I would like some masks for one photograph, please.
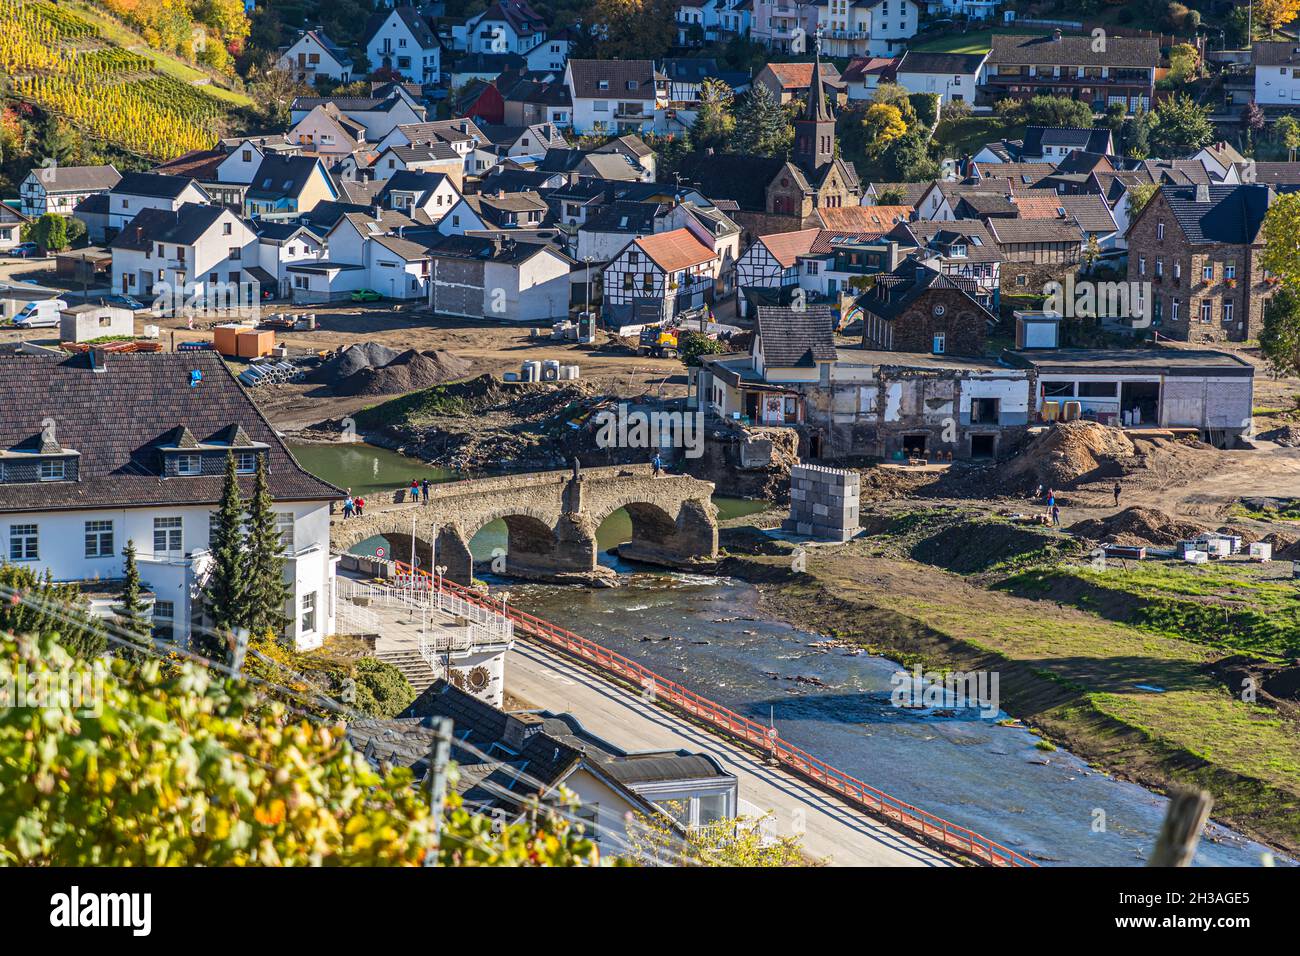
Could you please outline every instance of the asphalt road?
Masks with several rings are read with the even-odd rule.
[[[737,777],[742,811],[747,817],[770,811],[778,833],[799,835],[808,856],[839,866],[953,866],[953,861],[891,829],[780,769],[768,766],[761,759],[641,699],[637,694],[615,685],[544,648],[519,640],[507,657],[505,675],[507,692],[538,708],[574,714],[589,731],[630,752],[683,748],[710,753]]]

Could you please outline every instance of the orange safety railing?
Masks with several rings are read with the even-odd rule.
[[[978,833],[931,814],[868,785],[783,740],[776,731],[720,705],[618,653],[542,619],[503,604],[489,594],[440,578],[436,583],[443,590],[511,619],[517,636],[534,638],[596,668],[602,672],[632,683],[697,720],[768,753],[778,763],[796,775],[834,793],[860,809],[989,865],[1035,867],[1039,864]],[[427,572],[395,560],[396,574],[416,586],[435,587],[434,578]]]

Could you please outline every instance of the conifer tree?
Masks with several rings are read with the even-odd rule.
[[[222,631],[245,624],[246,615],[247,573],[243,524],[244,506],[239,490],[235,458],[228,453],[221,500],[210,533],[210,549],[212,564],[205,588],[208,613],[216,630]],[[224,656],[225,651],[218,641],[195,635],[196,651],[207,656]]]
[[[153,645],[149,623],[146,619],[141,583],[136,557],[136,550],[133,540],[128,540],[123,551],[125,560],[124,581],[120,602],[113,608],[118,626],[126,632],[126,636],[142,647],[152,649]]]
[[[247,573],[243,625],[258,635],[272,630],[278,633],[287,621],[283,610],[291,592],[284,580],[284,561],[280,554],[281,546],[267,477],[265,457],[259,455],[252,494],[247,504]]]

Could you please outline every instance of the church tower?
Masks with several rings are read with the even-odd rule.
[[[820,71],[820,34],[816,39],[816,50],[805,115],[795,122],[794,162],[806,173],[818,175],[833,162],[835,154],[835,122],[827,107]]]

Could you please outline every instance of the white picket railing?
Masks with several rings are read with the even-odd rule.
[[[369,609],[357,605],[354,599],[359,598],[369,604],[387,607],[397,607],[443,613],[464,620],[467,625],[464,641],[453,641],[453,650],[513,643],[515,626],[509,619],[486,608],[473,604],[454,594],[425,587],[395,587],[383,584],[358,581],[339,576],[340,617],[350,612],[349,607],[363,612]],[[361,633],[378,633],[374,627]],[[440,642],[445,652],[446,640]]]

